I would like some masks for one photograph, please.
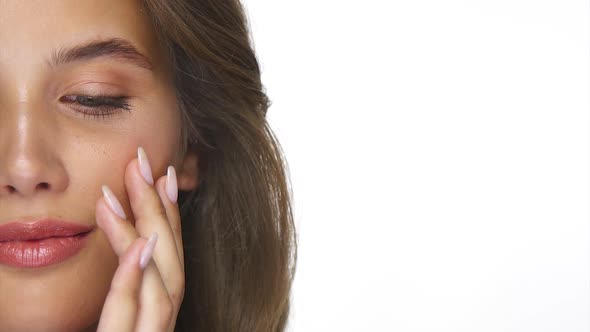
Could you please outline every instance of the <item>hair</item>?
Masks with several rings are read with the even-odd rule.
[[[260,78],[260,68],[251,41],[244,10],[239,0],[142,0],[160,43],[169,56],[182,123],[181,133],[183,154],[191,148],[198,157],[199,184],[194,191],[180,191],[179,198],[185,258],[185,289],[183,301],[177,317],[175,331],[284,331],[288,319],[290,291],[295,271],[297,252],[296,236],[291,203],[292,194],[287,165],[282,149],[265,118],[270,103]]]

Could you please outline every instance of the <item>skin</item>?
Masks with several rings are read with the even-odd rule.
[[[168,199],[165,192],[166,170],[170,164],[176,169],[178,190],[194,190],[198,182],[197,157],[191,153],[180,155],[180,119],[167,61],[155,40],[155,35],[141,9],[139,2],[122,0],[0,0],[0,225],[14,220],[54,217],[94,226],[86,247],[78,254],[58,264],[34,269],[20,269],[0,264],[0,331],[97,331],[172,331],[184,290],[184,274],[178,205]],[[47,65],[52,49],[72,46],[91,40],[112,37],[127,39],[151,61],[152,71],[115,58],[102,57],[73,62],[54,67]],[[119,110],[107,118],[84,117],[79,111],[86,107],[63,102],[62,96],[99,94],[129,96],[130,112]],[[152,260],[145,271],[140,270],[137,261],[147,238],[153,231],[159,234]],[[102,194],[101,185],[108,185],[120,202],[128,219],[123,221],[111,211]],[[140,145],[146,152],[155,185],[148,184],[139,171],[137,151]]]

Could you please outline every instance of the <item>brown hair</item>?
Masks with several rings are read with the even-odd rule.
[[[144,0],[144,5],[160,41],[170,56],[182,121],[183,152],[192,149],[198,155],[199,181],[197,189],[190,192],[180,192],[179,202],[182,219],[185,265],[185,293],[178,317],[175,331],[284,331],[288,317],[290,290],[295,271],[297,245],[291,205],[292,192],[288,178],[288,168],[281,148],[265,118],[270,104],[260,80],[260,68],[250,40],[245,13],[239,0]]]

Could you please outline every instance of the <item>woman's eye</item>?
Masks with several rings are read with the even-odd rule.
[[[100,96],[78,95],[70,95],[61,97],[60,101],[71,104],[74,104],[73,108],[84,115],[84,117],[89,116],[97,118],[100,117],[104,118],[109,117],[122,110],[130,111],[131,107],[128,102],[129,97],[123,96],[106,96],[98,95]]]

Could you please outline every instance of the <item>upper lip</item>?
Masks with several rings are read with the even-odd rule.
[[[45,218],[43,219],[38,219],[33,221],[25,222],[20,221],[1,224],[0,227],[0,242],[13,241],[35,240],[53,237],[66,237],[89,232],[94,228],[93,226],[81,224],[53,218]]]

